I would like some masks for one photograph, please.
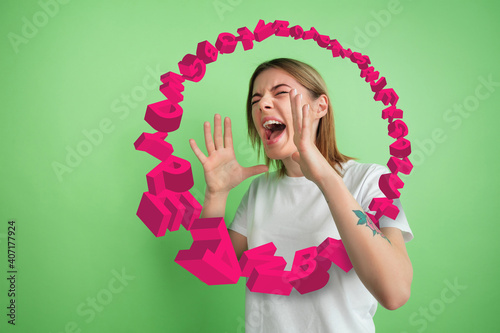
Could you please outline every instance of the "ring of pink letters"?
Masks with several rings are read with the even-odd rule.
[[[186,54],[178,64],[180,74],[169,72],[161,76],[160,90],[167,99],[148,105],[144,119],[157,132],[141,134],[134,144],[135,148],[158,158],[161,162],[147,174],[148,192],[144,192],[138,208],[137,215],[156,237],[164,236],[167,229],[172,232],[178,230],[181,224],[193,237],[192,246],[186,250],[180,250],[175,258],[176,262],[208,285],[236,284],[240,276],[248,277],[247,286],[251,292],[289,295],[294,287],[301,294],[312,292],[325,286],[329,279],[328,271],[332,263],[347,272],[353,267],[341,240],[328,237],[320,245],[300,250],[295,253],[291,271],[285,271],[286,261],[281,257],[274,256],[276,249],[273,242],[245,251],[238,263],[223,217],[199,219],[202,207],[189,191],[194,184],[191,165],[188,161],[173,155],[172,145],[164,141],[168,134],[179,128],[183,111],[179,104],[183,100],[184,80],[199,82],[205,75],[206,65],[217,60],[218,54],[233,53],[240,42],[245,51],[252,49],[255,42],[260,42],[273,35],[305,40],[331,52],[333,58],[348,58],[360,68],[360,76],[370,85],[375,101],[381,101],[386,107],[382,111],[382,118],[388,120],[388,135],[396,140],[389,147],[391,156],[387,164],[391,172],[380,176],[379,187],[386,197],[372,199],[368,209],[375,214],[366,213],[379,228],[379,219],[384,215],[392,219],[397,217],[399,210],[392,201],[400,196],[399,190],[404,184],[397,173],[409,174],[413,166],[408,159],[411,149],[410,143],[405,137],[408,133],[407,125],[402,121],[403,111],[395,106],[399,98],[393,88],[386,88],[386,80],[371,64],[369,57],[342,47],[337,40],[318,33],[314,27],[306,31],[299,24],[289,28],[289,22],[277,20],[267,23],[260,19],[252,33],[246,26],[237,30],[237,36],[230,33],[219,33],[215,46],[206,40],[197,45],[196,54]]]

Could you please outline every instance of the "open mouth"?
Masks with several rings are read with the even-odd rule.
[[[278,121],[274,120],[267,120],[263,125],[263,126],[265,130],[265,134],[268,141],[268,142],[272,142],[282,134],[286,127],[286,125]]]

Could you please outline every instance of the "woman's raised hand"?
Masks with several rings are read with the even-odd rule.
[[[207,186],[207,190],[211,193],[227,193],[246,179],[257,174],[268,171],[267,165],[258,165],[250,167],[242,167],[236,160],[233,145],[230,117],[226,117],[224,123],[224,137],[222,133],[221,115],[215,113],[214,120],[214,134],[212,139],[210,124],[208,121],[204,123],[205,144],[207,149],[208,157],[204,155],[198,147],[194,139],[189,140],[191,148],[203,166],[205,179]]]

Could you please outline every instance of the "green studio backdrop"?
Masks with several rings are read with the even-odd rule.
[[[344,46],[370,56],[373,65],[398,93],[412,144],[414,171],[403,179],[402,204],[416,238],[406,245],[415,271],[409,303],[392,312],[379,307],[374,318],[378,332],[496,332],[500,323],[495,301],[499,297],[498,276],[499,229],[495,211],[499,185],[497,128],[500,87],[498,30],[500,5],[493,1],[412,1],[408,0],[280,2],[237,0],[177,1],[9,1],[2,1],[0,13],[2,131],[0,243],[0,331],[7,332],[243,332],[245,278],[235,285],[207,286],[174,262],[176,253],[191,246],[191,235],[183,229],[156,239],[135,214],[143,192],[147,191],[146,175],[159,161],[145,153],[134,150],[133,143],[141,133],[154,131],[143,119],[147,105],[164,99],[158,90],[160,74],[178,70],[177,64],[186,53],[194,53],[198,42],[207,40],[214,44],[218,35],[246,26],[253,30],[259,19],[289,21],[338,39]],[[244,167],[260,163],[247,138],[244,106],[249,76],[260,62],[277,57],[291,57],[310,63],[322,73],[329,87],[336,118],[337,134],[341,151],[364,162],[386,164],[389,157],[387,121],[380,118],[382,103],[373,101],[373,94],[349,59],[332,58],[331,53],[308,41],[272,36],[245,52],[239,45],[233,54],[220,55],[217,61],[208,65],[206,75],[200,83],[185,83],[182,126],[166,138],[173,146],[175,155],[191,161],[195,184],[191,192],[202,203],[205,188],[203,170],[187,142],[192,137],[204,151],[203,121],[212,121],[215,113],[232,118],[236,156]],[[15,221],[15,326],[8,324],[10,278],[8,251],[8,221]],[[225,219],[229,225],[251,178],[230,192]]]

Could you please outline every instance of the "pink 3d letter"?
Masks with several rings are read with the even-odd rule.
[[[318,45],[319,46],[323,48],[327,48],[330,42],[330,37],[327,35],[318,35],[316,41]]]
[[[380,189],[388,199],[395,199],[400,197],[400,193],[397,189],[404,187],[404,184],[402,180],[397,175],[392,173],[388,173],[381,176],[379,180],[379,185]]]
[[[330,41],[330,45],[326,48],[332,51],[332,55],[333,57],[337,57],[340,56],[340,50],[344,49],[343,48],[339,42],[335,39]]]
[[[380,73],[377,71],[375,71],[373,66],[371,66],[365,69],[361,69],[361,72],[360,77],[365,78],[365,82],[370,82],[378,79]]]
[[[239,36],[235,37],[237,42],[241,42],[245,51],[253,48],[253,42],[255,38],[252,32],[246,27],[242,27],[242,28],[237,29]]]
[[[272,25],[273,29],[275,30],[275,34],[276,36],[289,37],[290,35],[290,28],[288,28],[289,22],[287,21],[276,20]]]
[[[302,37],[303,41],[304,40],[312,39],[315,40],[318,38],[319,34],[315,28],[313,27],[311,27],[309,31],[304,31]]]
[[[223,54],[228,54],[233,53],[236,47],[237,43],[236,37],[233,34],[229,33],[220,33],[218,37],[216,43],[216,47],[222,55]]]
[[[398,157],[391,156],[387,164],[388,168],[390,169],[392,173],[396,173],[400,172],[408,175],[411,171],[413,167],[412,163],[410,161],[407,157],[405,157],[401,159],[397,158]]]
[[[390,150],[390,154],[396,157],[401,158],[407,157],[411,152],[411,142],[404,138],[398,138],[396,141],[389,146]]]
[[[173,155],[171,155],[167,160],[160,163],[156,168],[159,168],[163,173],[164,180],[166,188],[172,191],[177,192],[181,192],[188,191],[194,184],[191,166],[190,162],[188,161]]]
[[[396,120],[388,124],[388,135],[392,137],[393,138],[398,138],[406,136],[408,133],[408,128],[405,122],[401,120]]]
[[[189,250],[183,250],[179,251],[175,259],[176,262],[208,285],[229,284],[236,284],[241,274],[241,271],[226,226],[222,217],[210,218],[196,219],[189,230],[193,238],[193,244]]]
[[[136,150],[143,151],[155,157],[160,160],[165,161],[170,157],[173,152],[173,148],[171,144],[163,140],[169,135],[164,132],[157,132],[153,134],[149,133],[143,132],[138,139],[134,142],[134,146]]]
[[[195,82],[199,82],[204,76],[206,71],[206,64],[199,58],[192,54],[186,54],[183,58],[178,64],[179,69],[184,78],[191,81]]]
[[[137,213],[137,215],[141,220],[156,237],[161,237],[165,235],[167,229],[172,232],[178,230],[181,223],[188,231],[195,219],[199,217],[202,207],[198,202],[188,191],[180,193],[164,190],[160,195],[156,196],[149,192],[144,192]]]
[[[255,41],[260,42],[276,33],[274,29],[271,22],[265,24],[265,21],[261,19],[254,30]]]
[[[376,91],[374,98],[376,101],[381,101],[386,105],[390,104],[394,106],[396,105],[399,98],[399,97],[394,90],[394,89],[390,88],[388,89],[383,89],[379,91]]]
[[[297,25],[290,28],[290,36],[291,36],[296,40],[300,39],[302,36],[304,31],[303,28],[299,25]]]
[[[369,57],[361,54],[362,53],[357,52],[353,52],[350,57],[350,60],[355,63],[357,64],[359,69],[366,69],[370,63],[370,61]]]
[[[203,207],[189,191],[185,191],[187,192],[182,192],[180,198],[179,196],[179,201],[184,205],[186,209],[183,216],[182,224],[186,230],[190,230],[195,220],[199,218]]]
[[[175,219],[182,215],[182,206],[178,206],[172,211],[169,210],[164,203],[165,197],[158,197],[148,192],[144,192],[137,212],[136,214],[141,220],[156,237],[161,237],[165,235],[166,231]],[[172,200],[176,203],[177,197],[173,197]]]
[[[288,279],[291,285],[301,294],[308,293],[320,289],[326,285],[330,277],[327,271],[331,265],[331,261],[318,259],[317,255],[318,255],[317,247],[310,247],[296,252],[295,255],[292,270],[289,275]]]
[[[192,176],[190,163],[176,156],[172,155],[167,160],[163,161],[147,174],[147,180],[149,192],[155,195],[157,195],[167,189],[174,192],[184,192],[189,190],[194,185]]]
[[[348,57],[349,59],[352,54],[352,51],[349,47],[347,50],[343,48],[339,50],[339,53],[342,58]]]
[[[376,215],[375,216],[377,220],[379,220],[381,216],[385,215],[392,219],[396,218],[399,212],[399,208],[393,204],[393,200],[392,199],[384,198],[373,198],[368,208],[372,211],[376,211]]]
[[[374,223],[376,227],[380,229],[380,226],[378,218],[377,218],[373,215],[369,213],[366,212],[367,217]]]
[[[159,102],[148,105],[145,116],[145,121],[152,127],[159,132],[171,132],[175,131],[179,128],[182,117],[183,111],[182,107],[178,103],[173,103],[169,100],[165,100]]]
[[[162,75],[160,79],[163,83],[159,89],[165,97],[167,97],[171,102],[176,103],[183,101],[183,96],[180,92],[184,91],[184,87],[182,83],[186,80],[178,74],[171,72],[169,72]]]
[[[347,272],[353,267],[351,262],[348,256],[342,241],[328,237],[317,248],[318,256],[322,257],[332,262],[340,268],[346,272]]]
[[[276,294],[283,295],[289,295],[293,287],[288,281],[287,277],[290,272],[284,271],[287,262],[281,257],[273,256],[277,249],[272,242],[246,251],[245,251],[240,260],[240,265],[242,272],[242,276],[249,277],[247,285],[250,291],[255,292]]]
[[[388,119],[390,123],[391,122],[393,121],[393,118],[402,118],[403,116],[403,112],[401,109],[397,109],[396,106],[392,105],[382,110],[382,119]]]
[[[369,82],[371,87],[371,89],[372,91],[377,93],[385,87],[387,83],[385,77],[380,77],[377,82],[374,80]],[[375,100],[379,100],[381,99],[376,99],[375,97]],[[377,96],[377,94],[374,95]]]
[[[218,54],[218,49],[211,44],[211,43],[207,41],[204,41],[199,43],[197,47],[196,56],[200,59],[206,64],[211,63],[217,60]]]

